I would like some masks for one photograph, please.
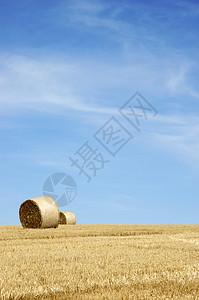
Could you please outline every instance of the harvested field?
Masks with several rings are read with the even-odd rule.
[[[59,225],[58,229],[26,229],[21,226],[6,226],[0,227],[0,251],[1,255],[0,266],[0,299],[78,299],[154,299],[199,299],[199,226],[173,225],[94,225]]]

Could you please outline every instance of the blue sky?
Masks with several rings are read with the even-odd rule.
[[[199,224],[199,190],[198,186],[199,156],[199,121],[198,56],[199,40],[198,36],[199,4],[195,1],[78,1],[0,0],[0,150],[1,170],[0,199],[0,225],[19,225],[18,211],[21,203],[27,199],[41,196],[43,184],[48,176],[57,173],[66,173],[74,179],[77,185],[77,194],[74,201],[59,209],[73,211],[76,215],[78,224]],[[134,136],[113,158],[93,136],[112,116]],[[75,157],[75,153],[86,141],[109,161],[88,184],[85,175],[80,175],[77,167],[71,167],[70,157]],[[145,97],[158,112],[156,116],[148,115],[147,120],[140,118],[140,133],[117,111],[137,91]]]

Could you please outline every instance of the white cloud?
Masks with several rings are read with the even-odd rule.
[[[172,92],[176,92],[184,83],[186,78],[186,74],[188,70],[189,69],[184,66],[181,66],[179,70],[176,72],[173,71],[173,74],[171,74],[169,79],[168,82],[168,86],[171,91]]]
[[[150,127],[150,131],[148,131],[148,140],[150,140],[150,143],[158,147],[164,148],[164,150],[168,151],[174,154],[179,158],[184,160],[198,170],[199,166],[199,142],[198,138],[199,134],[199,117],[195,114],[182,114],[180,115],[158,115],[156,118],[152,119],[149,125]]]
[[[180,12],[183,17],[198,17],[199,15],[199,6],[197,2],[193,3],[195,2],[189,1],[180,1],[175,3],[177,4],[176,5],[181,9]]]
[[[1,55],[0,62],[1,67],[0,76],[0,101],[2,110],[21,109],[26,109],[43,110],[50,113],[65,113],[69,110],[91,113],[102,114],[113,114],[117,113],[117,108],[121,103],[125,91],[130,89],[132,93],[138,90],[142,90],[154,93],[164,93],[168,92],[167,84],[164,80],[167,73],[170,78],[168,79],[169,85],[169,90],[176,94],[180,91],[189,93],[192,97],[199,94],[190,88],[186,82],[186,71],[182,68],[176,76],[170,75],[171,73],[161,61],[156,62],[154,61],[147,64],[128,64],[122,61],[113,63],[105,61],[97,63],[93,57],[89,59],[76,59],[73,57],[58,57],[55,55],[44,59],[41,57],[35,58],[31,58],[27,56],[19,56],[13,55],[9,56]],[[117,96],[119,91],[121,96]],[[111,99],[107,98],[111,95]],[[159,67],[162,63],[162,68]]]
[[[173,95],[185,94],[195,98],[199,98],[199,93],[192,88],[191,83],[191,73],[193,68],[194,70],[193,62],[185,62],[180,65],[176,67],[177,66],[175,66],[169,70],[166,76],[167,77],[167,81],[168,91]]]

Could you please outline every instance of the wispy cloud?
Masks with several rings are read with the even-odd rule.
[[[179,71],[174,71],[162,62],[150,62],[147,64],[126,64],[122,62],[111,63],[107,62],[101,63],[97,63],[92,56],[90,60],[85,59],[76,59],[73,57],[56,57],[56,55],[44,59],[42,58],[31,58],[27,56],[18,56],[14,55],[8,56],[2,55],[0,61],[1,66],[0,79],[0,87],[1,93],[0,97],[1,107],[2,111],[15,109],[19,110],[26,109],[31,109],[43,111],[51,113],[66,113],[70,110],[88,113],[105,114],[115,114],[122,100],[126,90],[133,92],[138,89],[154,93],[154,88],[157,93],[169,93],[176,94],[183,93],[193,97],[198,97],[198,93],[189,84],[187,77],[187,67],[180,66]],[[117,96],[119,90],[120,98]],[[159,68],[162,63],[162,69]]]
[[[175,94],[177,95],[185,93],[186,94],[190,96],[195,98],[199,98],[199,93],[192,87],[191,80],[191,72],[194,68],[193,63],[189,62],[189,64],[185,62],[182,64],[176,68],[176,67],[170,70],[169,71],[167,75],[167,83],[168,89],[171,94]]]
[[[95,37],[91,49],[87,46],[82,56],[69,51],[64,54],[58,51],[44,52],[31,48],[23,51],[22,55],[0,53],[0,97],[1,109],[5,113],[14,110],[37,110],[52,114],[59,114],[78,113],[94,115],[117,114],[117,110],[126,95],[138,90],[155,95],[165,95],[165,98],[182,95],[198,99],[199,95],[194,77],[198,64],[196,60],[178,49],[173,49],[168,41],[162,41],[161,36],[156,29],[165,17],[172,18],[162,10],[160,16],[156,10],[151,10],[149,4],[136,1],[133,6],[128,3],[115,6],[110,2],[83,0],[85,1],[64,1],[52,6],[46,12],[43,22],[54,23],[54,27],[60,26],[63,30],[67,27],[70,33],[71,27],[74,31],[77,25],[77,39],[81,39],[81,30],[86,31],[88,35],[92,33]],[[103,45],[112,38],[118,41],[117,56],[114,56],[114,43],[109,45],[112,50],[107,53],[106,50],[99,52],[95,45],[95,39],[103,34]],[[181,11],[187,10],[188,2],[182,1]],[[194,5],[190,5],[189,12],[194,12]],[[122,17],[125,11],[127,18]],[[172,14],[178,13],[172,10]],[[148,28],[148,22],[152,27]],[[164,39],[169,38],[165,34]],[[84,47],[84,43],[78,46]],[[73,43],[73,38],[69,40]],[[103,55],[103,60],[99,58]],[[118,51],[120,59],[118,60]]]
[[[178,1],[180,2],[176,2],[176,5],[181,9],[180,12],[183,17],[185,16],[190,17],[198,17],[199,15],[199,6],[198,2],[188,1]]]
[[[184,84],[186,77],[186,73],[187,75],[188,68],[184,66],[181,66],[179,70],[172,74],[171,74],[169,79],[168,80],[168,86],[171,91],[171,92],[175,92]]]
[[[149,125],[150,127],[150,132],[147,133],[148,139],[154,146],[163,148],[168,151],[174,154],[179,158],[180,158],[193,165],[197,170],[199,166],[199,142],[198,138],[199,134],[199,117],[195,114],[168,115],[163,115],[159,114],[156,118],[152,119]]]
[[[81,1],[68,1],[59,3],[47,12],[47,21],[52,23],[57,26],[68,28],[76,26],[80,31],[84,31],[95,32],[95,35],[105,35],[109,34],[109,38],[114,40],[121,44],[122,41],[128,44],[145,47],[148,41],[158,43],[158,47],[163,49],[165,46],[165,36],[160,34],[161,29],[166,27],[171,24],[175,27],[176,21],[192,18],[197,18],[199,11],[199,5],[196,3],[188,1],[184,1],[173,3],[173,7],[171,8],[169,1],[166,1],[159,7],[151,9],[151,3],[144,1],[125,2],[115,5],[115,3],[104,1],[93,1],[85,0]],[[128,17],[123,18],[124,15]]]

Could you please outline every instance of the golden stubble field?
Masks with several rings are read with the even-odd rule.
[[[199,225],[111,225],[83,225],[69,226],[61,225],[56,229],[25,229],[20,226],[0,226],[0,299],[76,299],[80,300],[93,299],[183,299],[199,299]]]

